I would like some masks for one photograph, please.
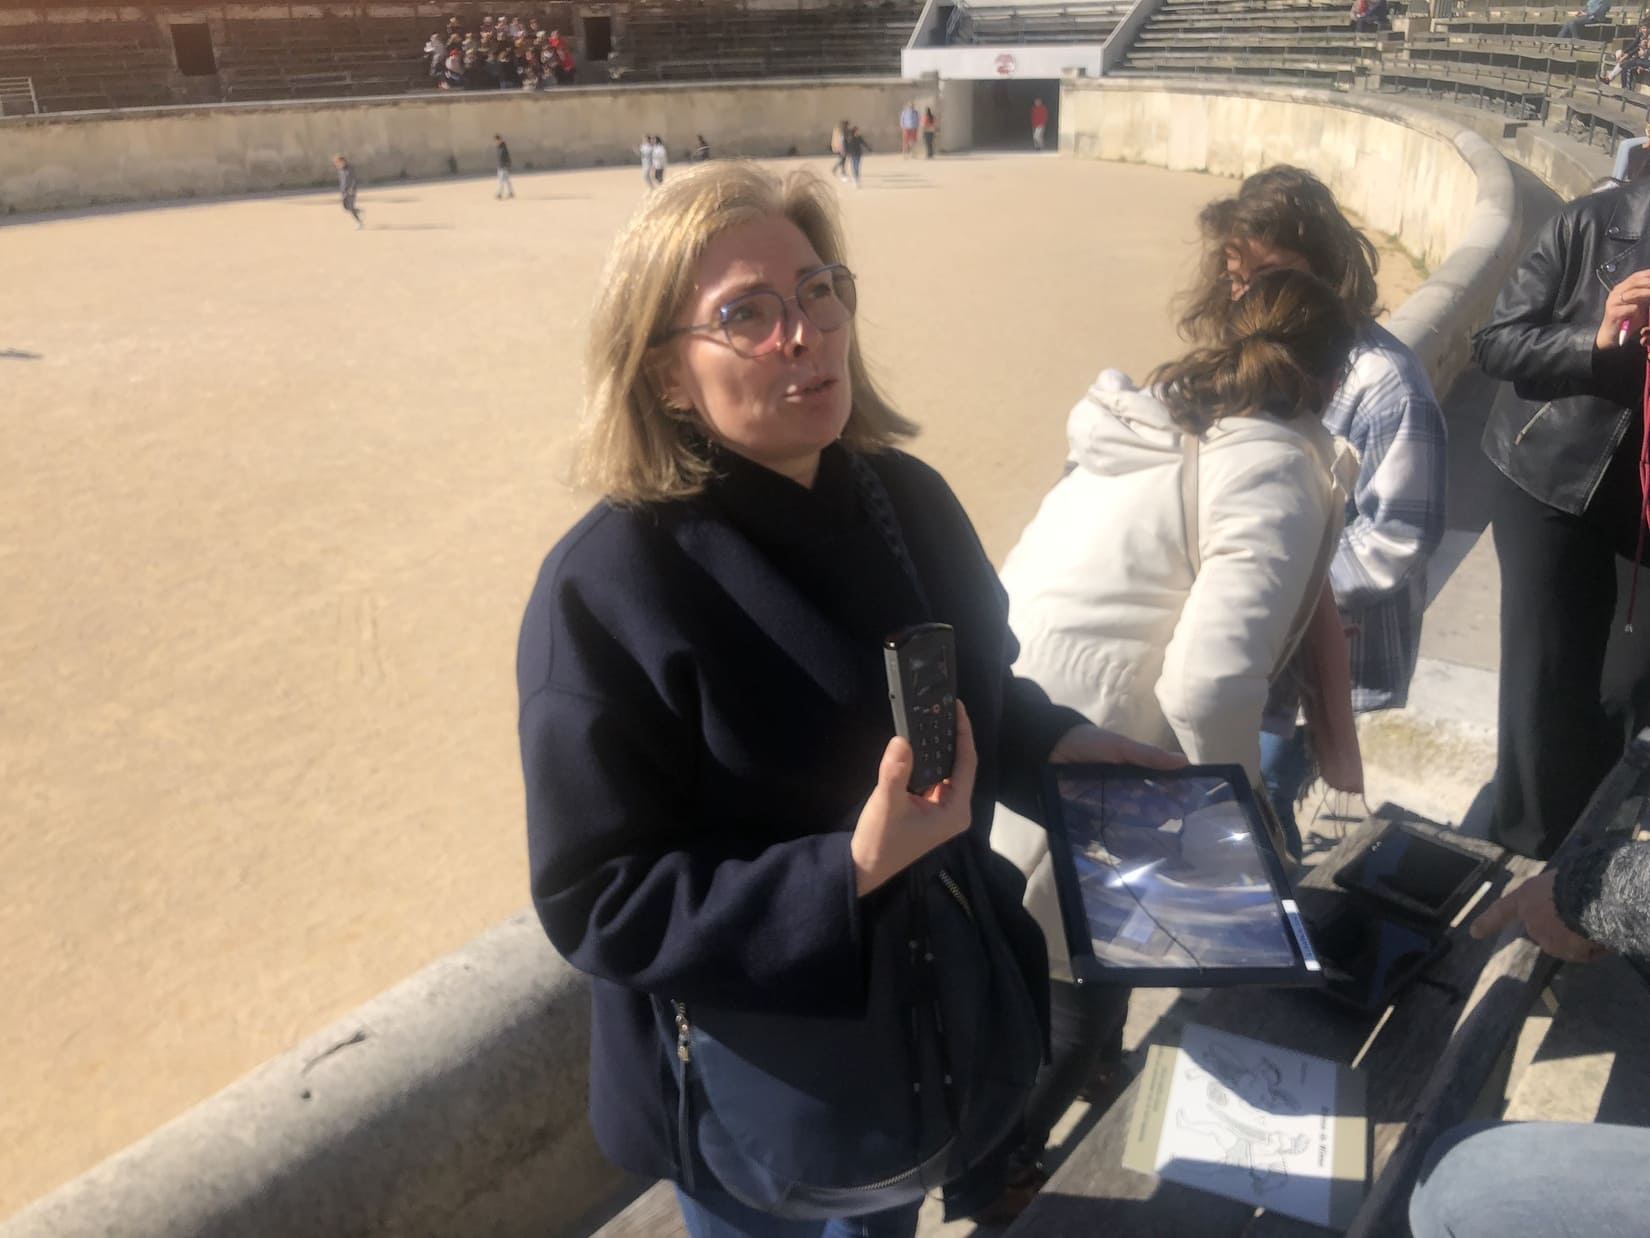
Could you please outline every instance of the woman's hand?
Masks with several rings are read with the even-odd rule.
[[[1130,764],[1158,770],[1173,770],[1185,767],[1188,762],[1183,755],[1132,740],[1090,724],[1081,724],[1066,732],[1054,746],[1049,757],[1050,763],[1081,763]]]
[[[1571,962],[1592,962],[1604,956],[1606,949],[1573,932],[1559,916],[1554,901],[1555,873],[1549,870],[1527,880],[1500,898],[1471,924],[1469,932],[1474,939],[1483,939],[1495,935],[1515,921],[1520,924],[1526,935],[1544,952],[1556,958]]]
[[[1601,322],[1595,338],[1595,347],[1601,350],[1617,348],[1624,322],[1629,340],[1639,339],[1647,324],[1647,308],[1650,304],[1650,270],[1641,270],[1628,276],[1610,290],[1604,309]]]
[[[898,735],[889,741],[879,769],[878,782],[861,813],[849,844],[856,874],[857,894],[866,895],[945,842],[964,833],[971,825],[971,801],[977,770],[977,759],[970,722],[960,699],[956,702],[957,720],[956,753],[951,776],[921,796],[906,791],[915,759],[910,743]]]

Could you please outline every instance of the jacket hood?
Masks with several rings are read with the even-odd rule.
[[[1068,418],[1067,431],[1070,458],[1081,468],[1101,475],[1114,476],[1163,465],[1165,455],[1180,456],[1180,432],[1174,424],[1168,410],[1152,393],[1116,385],[1115,371],[1105,372],[1073,408]]]
[[[1067,425],[1069,459],[1079,467],[1101,476],[1121,476],[1180,460],[1182,453],[1181,433],[1166,406],[1149,390],[1137,390],[1127,376],[1116,370],[1105,370],[1070,412]],[[1208,451],[1259,439],[1308,441],[1326,469],[1347,492],[1356,477],[1356,455],[1348,444],[1332,435],[1317,418],[1302,418],[1286,423],[1270,417],[1258,416],[1223,419],[1205,434],[1202,449]]]

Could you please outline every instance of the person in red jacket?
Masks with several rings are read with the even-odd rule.
[[[1049,117],[1049,110],[1040,98],[1035,98],[1030,113],[1032,129],[1032,138],[1034,149],[1040,151],[1044,149],[1044,136]]]

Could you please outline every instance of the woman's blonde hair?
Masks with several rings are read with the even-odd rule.
[[[593,316],[586,360],[587,386],[584,422],[575,473],[577,481],[620,503],[631,504],[689,498],[702,490],[713,471],[702,446],[706,433],[695,412],[668,407],[664,393],[666,334],[693,297],[700,261],[714,239],[732,227],[780,215],[801,230],[824,264],[846,262],[833,191],[813,173],[794,172],[781,179],[748,161],[720,160],[685,171],[648,196],[613,246]],[[846,362],[852,409],[840,441],[848,450],[874,453],[917,433],[917,426],[893,410],[869,375],[856,337],[851,334]]]
[[[1380,260],[1375,245],[1345,217],[1329,187],[1310,172],[1288,165],[1274,165],[1246,177],[1236,195],[1211,202],[1198,215],[1203,248],[1195,284],[1178,298],[1180,335],[1191,342],[1210,343],[1225,335],[1224,321],[1232,305],[1226,250],[1233,243],[1254,241],[1304,257],[1311,273],[1335,289],[1348,311],[1356,318],[1371,319],[1379,312],[1376,278]]]
[[[1222,342],[1196,349],[1182,358],[1158,367],[1148,379],[1179,428],[1200,436],[1220,418],[1264,411],[1283,419],[1321,416],[1334,392],[1356,338],[1353,317],[1336,290],[1311,274],[1293,270],[1275,270],[1259,274],[1223,317],[1228,329]]]

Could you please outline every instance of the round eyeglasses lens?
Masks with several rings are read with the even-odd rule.
[[[785,316],[784,300],[778,293],[765,291],[747,294],[728,303],[721,311],[721,321],[728,340],[735,350],[745,356],[755,356],[777,347]]]
[[[853,274],[842,267],[832,267],[812,275],[800,285],[797,292],[797,302],[816,328],[823,332],[830,332],[841,328],[853,318],[857,303],[857,293]]]

